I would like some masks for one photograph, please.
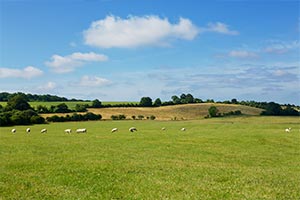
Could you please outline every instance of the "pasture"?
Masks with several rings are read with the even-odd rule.
[[[33,107],[37,107],[39,105],[45,106],[49,108],[52,106],[57,106],[59,104],[64,103],[71,109],[75,109],[76,104],[85,104],[92,105],[92,101],[72,101],[54,102],[40,102],[36,101],[38,102],[27,102]],[[102,102],[103,105],[111,104],[112,105],[120,104],[135,103],[139,103],[137,102],[132,102],[112,101],[108,101],[106,102]],[[0,105],[5,106],[7,105],[7,102],[0,102]]]
[[[156,121],[138,120],[56,123],[30,126],[31,134],[24,133],[27,126],[14,126],[17,130],[16,134],[11,134],[12,127],[0,127],[0,199],[273,199],[300,199],[300,117],[228,117],[223,118],[182,121]],[[88,128],[87,134],[79,134],[73,133],[76,128]],[[132,133],[127,131],[130,126],[135,126],[139,131]],[[73,132],[71,135],[63,133],[66,128],[71,128]],[[48,133],[44,134],[39,133],[42,128],[47,128]],[[286,127],[292,127],[291,133],[284,133]],[[118,127],[118,132],[110,133],[113,127]],[[179,131],[183,127],[187,128],[185,132]],[[166,127],[165,132],[160,129]]]

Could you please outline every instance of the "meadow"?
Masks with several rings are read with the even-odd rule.
[[[92,105],[92,101],[75,101],[53,102],[42,102],[36,101],[38,102],[27,102],[33,107],[37,107],[39,105],[45,106],[49,108],[52,106],[57,106],[59,104],[64,103],[71,109],[75,109],[76,104],[85,104]],[[135,103],[139,103],[137,102],[133,102],[111,101],[105,101],[107,102],[102,102],[103,105],[111,104],[112,105],[120,104]],[[0,102],[0,105],[5,106],[7,105],[7,102]]]
[[[16,134],[10,133],[11,127],[0,127],[0,199],[173,199],[292,199],[300,199],[300,117],[247,117],[243,116],[209,119],[174,121],[161,121],[137,120],[55,123],[30,126],[31,134],[24,133],[27,126],[14,126],[17,130]],[[88,134],[65,134],[63,130],[67,128],[88,128]],[[138,131],[134,133],[127,131],[130,126],[136,126]],[[114,127],[118,127],[119,131],[113,134],[109,131]],[[47,128],[49,133],[43,134],[38,132],[43,128]],[[291,133],[283,132],[286,127],[292,127]],[[183,127],[187,128],[185,132],[179,131]],[[166,127],[165,132],[160,129]]]

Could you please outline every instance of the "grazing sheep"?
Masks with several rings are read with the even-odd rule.
[[[186,128],[181,128],[181,131],[186,131]]]
[[[77,129],[76,132],[79,133],[86,133],[87,131],[87,129],[85,128],[81,128],[83,129]]]
[[[160,130],[164,130],[163,131],[167,129],[164,127]]]
[[[31,130],[29,129],[31,128],[27,128],[26,131],[28,133],[30,133]]]
[[[12,133],[16,133],[16,129],[12,129],[11,131]]]
[[[71,134],[72,130],[70,129],[66,129],[63,131],[67,134]]]
[[[47,133],[47,128],[46,130],[45,128],[41,130],[41,133]]]
[[[289,133],[291,130],[291,128],[286,128],[285,131],[287,133]]]
[[[130,130],[128,131],[133,132],[138,130],[134,127],[132,127],[128,129]]]
[[[118,131],[118,128],[113,128],[111,131],[112,133]]]

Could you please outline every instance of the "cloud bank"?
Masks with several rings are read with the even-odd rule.
[[[11,78],[9,77],[16,78],[20,78],[31,79],[31,78],[40,76],[44,73],[41,70],[35,67],[31,66],[28,66],[23,69],[18,69],[4,68],[0,68],[0,78]]]
[[[108,57],[105,55],[101,54],[97,54],[93,52],[85,53],[76,52],[74,53],[66,56],[54,55],[51,57],[51,61],[46,61],[45,64],[51,68],[54,72],[59,73],[66,73],[74,71],[75,68],[83,65],[89,62],[100,62],[107,61]]]

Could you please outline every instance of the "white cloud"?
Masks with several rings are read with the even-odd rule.
[[[256,58],[259,56],[256,53],[244,50],[232,50],[234,51],[230,51],[228,54],[229,57],[240,58]]]
[[[44,85],[38,86],[38,90],[49,91],[54,89],[57,88],[57,84],[53,82],[49,82]]]
[[[296,40],[297,41],[288,42],[280,41],[276,41],[272,42],[272,44],[268,46],[264,49],[264,52],[268,53],[281,54],[287,53],[289,51],[295,49],[299,49],[300,47],[300,42]]]
[[[238,35],[239,33],[238,31],[234,30],[230,30],[228,26],[228,25],[225,24],[220,22],[215,22],[217,23],[209,23],[207,27],[203,28],[201,28],[201,32],[213,32],[229,35]]]
[[[198,28],[188,19],[184,18],[180,18],[178,24],[171,24],[167,18],[161,18],[157,16],[150,15],[150,16],[139,17],[135,16],[130,16],[125,19],[113,16],[108,16],[104,19],[92,22],[92,23],[88,30],[84,31],[84,39],[86,44],[88,45],[105,48],[119,47],[124,48],[129,48],[142,46],[149,45],[160,45],[168,43],[168,39],[173,38],[180,39],[191,40],[195,38],[199,32]]]
[[[11,78],[9,77],[18,78],[22,78],[31,79],[31,78],[40,76],[44,73],[41,70],[32,66],[28,66],[23,69],[18,69],[4,68],[0,68],[0,78]]]
[[[70,72],[74,70],[74,68],[81,66],[87,62],[102,62],[108,60],[108,56],[101,54],[97,54],[93,52],[85,53],[76,52],[74,53],[66,56],[54,55],[51,57],[52,61],[46,61],[45,64],[53,69],[54,72],[59,73],[65,73]]]
[[[107,79],[94,76],[93,77],[85,75],[85,76],[82,77],[78,85],[80,86],[87,87],[100,87],[105,86],[111,84],[111,81],[107,80]]]

